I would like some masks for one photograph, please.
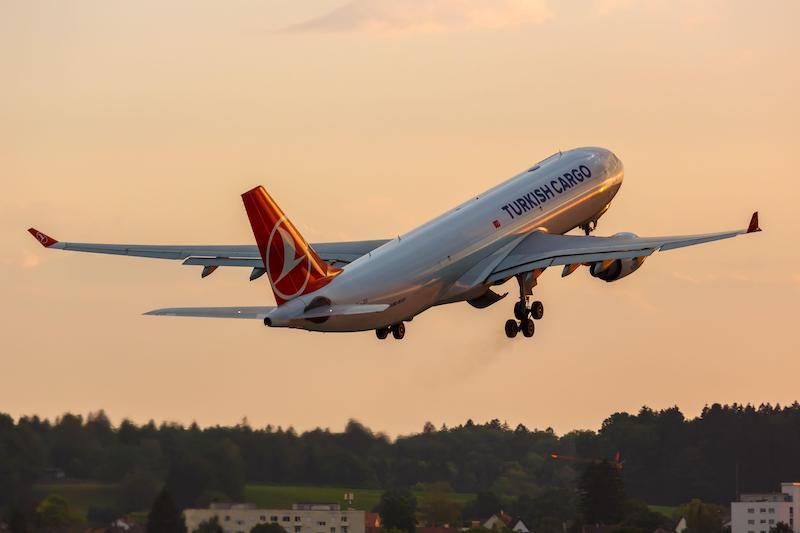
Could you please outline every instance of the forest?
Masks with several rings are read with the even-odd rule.
[[[251,427],[245,419],[237,426],[204,428],[167,423],[138,425],[125,419],[115,427],[102,410],[85,417],[68,413],[52,421],[32,416],[16,419],[0,414],[0,506],[53,477],[118,484],[129,509],[146,509],[159,489],[166,486],[180,507],[203,505],[215,500],[241,501],[246,484],[308,484],[387,489],[412,488],[436,483],[458,492],[475,494],[489,492],[503,498],[536,497],[557,490],[573,493],[588,462],[620,457],[626,495],[652,505],[680,505],[695,498],[726,505],[738,492],[777,491],[781,481],[800,481],[800,403],[789,406],[709,405],[696,417],[688,420],[677,407],[654,411],[644,406],[637,414],[616,413],[608,417],[597,431],[573,431],[560,436],[551,431],[510,425],[498,419],[479,424],[470,420],[453,428],[426,423],[419,433],[391,439],[351,419],[342,432],[319,429],[297,433],[293,428]],[[571,457],[575,460],[553,460],[552,453]]]

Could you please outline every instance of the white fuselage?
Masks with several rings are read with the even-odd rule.
[[[621,185],[623,178],[623,165],[612,152],[601,148],[580,148],[552,156],[530,169],[475,197],[404,235],[398,237],[348,265],[327,285],[315,292],[301,296],[278,307],[270,316],[275,325],[285,324],[316,298],[325,297],[335,304],[386,304],[390,306],[383,312],[353,316],[336,316],[320,323],[307,321],[291,326],[316,331],[355,331],[375,329],[410,319],[432,306],[475,298],[487,291],[486,278],[492,270],[518,242],[535,230],[558,234],[563,234],[602,215]]]

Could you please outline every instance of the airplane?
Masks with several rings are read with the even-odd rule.
[[[554,154],[508,180],[476,196],[415,229],[391,239],[309,244],[261,185],[241,195],[257,245],[195,245],[179,246],[72,243],[59,241],[33,228],[28,230],[45,248],[177,260],[186,265],[202,266],[202,278],[222,267],[249,267],[251,282],[266,274],[277,305],[258,307],[211,307],[155,309],[145,315],[195,317],[256,319],[271,327],[284,327],[323,332],[374,331],[378,339],[404,339],[407,322],[433,306],[463,302],[483,310],[506,297],[492,289],[515,277],[519,287],[512,318],[504,323],[506,337],[534,337],[535,322],[545,315],[542,301],[530,301],[539,276],[549,267],[562,267],[562,278],[585,266],[592,277],[611,283],[634,273],[651,254],[761,231],[756,211],[745,229],[687,236],[641,237],[627,231],[606,237],[590,236],[622,185],[624,174],[622,161],[605,148],[585,147]],[[578,227],[585,235],[565,235]]]

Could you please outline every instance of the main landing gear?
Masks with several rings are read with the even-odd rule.
[[[383,340],[387,338],[390,332],[394,338],[399,340],[404,338],[405,332],[405,326],[403,322],[399,322],[388,327],[380,328],[376,329],[375,332],[378,339]]]
[[[538,320],[542,318],[544,314],[544,307],[542,301],[535,301],[528,307],[528,297],[532,292],[532,288],[536,283],[536,278],[533,273],[516,275],[520,286],[520,293],[519,300],[514,306],[514,315],[516,320],[511,319],[507,320],[504,327],[507,338],[514,338],[520,332],[527,338],[533,337],[535,330],[535,325],[534,320]]]

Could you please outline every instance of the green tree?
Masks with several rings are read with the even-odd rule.
[[[793,533],[793,529],[787,524],[783,522],[779,522],[770,529],[770,533]]]
[[[378,511],[380,515],[382,526],[387,528],[403,530],[409,533],[414,533],[416,522],[416,498],[409,490],[393,489],[383,493],[378,506]]]
[[[420,505],[421,516],[427,526],[440,527],[446,525],[455,526],[460,522],[462,506],[452,499],[452,488],[446,483],[441,482],[429,485],[421,498]]]
[[[146,533],[187,533],[187,529],[183,515],[170,494],[166,489],[162,489],[155,499],[147,518]]]
[[[207,520],[201,521],[198,525],[191,533],[223,533],[223,529],[220,524],[217,516],[213,516]]]
[[[579,504],[582,518],[585,524],[605,524],[610,525],[620,523],[623,517],[623,505],[625,501],[624,488],[619,469],[607,461],[589,464],[580,479],[579,488]]]
[[[252,528],[251,527],[250,533],[286,533],[283,527],[276,523],[266,523],[262,524],[258,524]],[[205,532],[208,533],[213,533],[211,532]]]
[[[723,528],[723,509],[716,505],[703,502],[698,499],[694,499],[679,509],[679,513],[686,518],[687,528],[684,533],[721,533]]]
[[[24,512],[17,505],[13,505],[8,509],[7,518],[8,528],[11,533],[27,533],[31,530],[28,518]]]
[[[642,501],[630,499],[626,501],[623,507],[623,516],[622,525],[626,527],[637,528],[648,532],[653,531],[659,528],[671,529],[672,524],[666,517],[659,513],[650,509],[648,505]]]
[[[162,484],[160,480],[151,472],[146,470],[136,470],[125,475],[120,484],[119,489],[118,506],[123,509],[123,513],[128,512],[145,510],[151,505]]]
[[[71,509],[67,501],[59,495],[50,495],[43,499],[37,507],[36,514],[38,522],[45,528],[67,528],[82,525],[86,523],[85,518]]]
[[[485,520],[502,509],[503,505],[498,496],[492,492],[485,492],[478,492],[475,499],[468,501],[463,510],[463,518],[470,520]]]

